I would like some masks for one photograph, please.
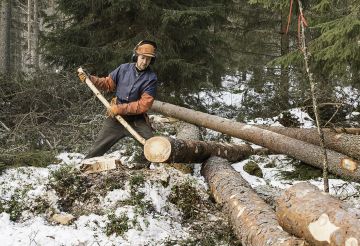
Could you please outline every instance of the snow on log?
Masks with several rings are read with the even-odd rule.
[[[245,144],[241,145],[237,145],[221,143],[209,141],[208,142],[192,140],[175,139],[161,136],[156,136],[147,140],[144,146],[144,154],[147,160],[151,162],[166,162],[175,163],[179,162],[186,163],[197,163],[202,162],[212,155],[220,156],[231,161],[237,161],[242,160],[253,154],[253,150],[250,145]]]
[[[275,213],[250,187],[240,174],[233,169],[228,161],[219,157],[210,157],[204,164],[201,171],[208,183],[211,191],[216,201],[222,205],[225,211],[229,214],[230,220],[234,229],[235,233],[243,245],[250,246],[266,246],[271,245],[275,246],[306,245],[304,241],[296,238],[283,231],[277,222]]]
[[[201,112],[158,101],[155,101],[152,106],[152,110],[160,113],[186,121],[190,123],[224,133],[234,137],[240,138],[253,143],[267,148],[271,151],[288,155],[311,165],[322,169],[323,165],[323,150],[318,146],[267,130],[254,126],[248,125]],[[356,181],[360,181],[360,172],[359,163],[347,156],[331,150],[326,151],[329,164],[329,171],[337,175]]]
[[[356,214],[341,201],[319,190],[317,187],[306,182],[302,182],[294,185],[285,191],[282,195],[277,198],[276,205],[277,209],[276,213],[280,224],[287,231],[299,237],[303,238],[313,245],[356,246],[360,245],[360,220],[354,215]]]

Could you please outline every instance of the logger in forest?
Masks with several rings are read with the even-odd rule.
[[[153,133],[146,114],[153,104],[156,93],[157,85],[157,76],[149,66],[155,62],[157,46],[155,42],[147,40],[143,40],[138,43],[133,50],[132,59],[131,63],[122,64],[113,71],[106,77],[99,77],[91,75],[88,77],[91,81],[98,89],[109,92],[115,92],[115,96],[111,102],[111,106],[106,113],[110,116],[105,121],[101,130],[92,148],[85,158],[89,158],[103,155],[118,141],[126,136],[132,136],[113,116],[120,115],[131,125],[134,130],[140,134],[143,138],[148,139],[152,137]],[[83,71],[77,74],[81,81],[85,83],[86,75]]]

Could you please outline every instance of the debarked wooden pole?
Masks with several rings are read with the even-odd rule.
[[[79,74],[80,73],[84,73],[86,75],[86,79],[85,81],[86,83],[94,93],[97,97],[104,105],[107,109],[111,109],[109,108],[111,107],[109,103],[106,99],[93,84],[89,78],[84,72],[82,68],[81,67],[77,70]],[[145,144],[146,140],[135,131],[120,115],[116,115],[115,117],[130,133],[133,137],[143,145]]]

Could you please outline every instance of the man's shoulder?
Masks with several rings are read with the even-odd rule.
[[[149,78],[151,78],[153,80],[157,80],[157,76],[155,72],[150,68],[150,67],[146,69],[146,73],[148,74]]]

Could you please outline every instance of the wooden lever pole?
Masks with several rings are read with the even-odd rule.
[[[81,67],[77,70],[79,74],[80,73],[84,73],[86,75],[86,79],[85,81],[86,83],[94,93],[100,101],[104,104],[107,109],[110,109],[110,105],[109,103],[106,99],[93,84],[89,78],[86,74]],[[135,131],[120,115],[116,115],[115,118],[129,131],[131,135],[143,145],[145,144],[146,140]]]

